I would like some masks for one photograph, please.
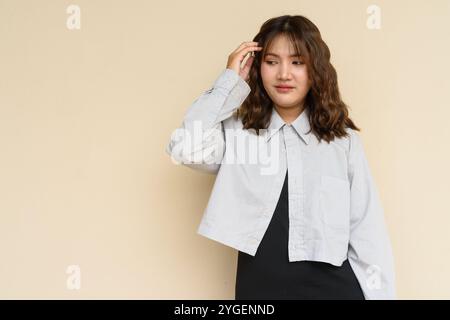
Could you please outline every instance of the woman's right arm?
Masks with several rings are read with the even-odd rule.
[[[227,67],[216,80],[212,88],[206,91],[191,104],[184,116],[181,126],[172,133],[169,143],[166,147],[166,151],[175,163],[179,163],[196,170],[213,174],[218,172],[225,150],[225,137],[223,121],[231,116],[247,97],[251,90],[246,81],[252,60],[249,58],[244,68],[240,69],[240,64],[248,52],[256,50],[253,42],[248,43],[244,42],[229,57]]]
[[[181,163],[190,168],[209,173],[215,174],[218,170],[225,151],[225,135],[222,121],[230,117],[233,113],[242,103],[250,92],[250,87],[235,71],[227,68],[219,76],[211,89],[205,92],[193,102],[186,112],[183,120],[181,126],[172,133],[169,143],[166,148],[166,151],[176,163]]]

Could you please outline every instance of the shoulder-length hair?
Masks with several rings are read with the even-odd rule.
[[[266,92],[261,79],[261,64],[266,52],[275,38],[280,35],[287,36],[293,45],[298,55],[302,55],[311,81],[311,87],[305,99],[305,106],[309,112],[309,119],[311,130],[320,142],[322,138],[329,143],[336,137],[343,137],[349,134],[344,130],[348,127],[360,131],[349,117],[347,105],[342,101],[339,91],[336,71],[330,62],[330,50],[321,37],[319,29],[306,17],[298,15],[285,15],[272,18],[263,23],[258,34],[252,39],[264,49],[254,52],[254,59],[249,74],[248,83],[251,89],[251,93],[237,110],[235,116],[242,119],[243,129],[255,129],[259,136],[259,129],[267,129],[269,124],[273,106],[273,102]]]

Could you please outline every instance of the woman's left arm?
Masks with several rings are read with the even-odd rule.
[[[348,169],[350,185],[350,238],[348,250],[348,260],[362,288],[366,300],[379,299],[385,300],[396,299],[395,274],[394,259],[383,210],[379,196],[365,153],[361,137],[355,130],[351,130],[350,147],[348,159]]]

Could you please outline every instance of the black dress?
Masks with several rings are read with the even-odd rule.
[[[288,236],[289,224],[288,201],[288,174],[286,173],[284,184],[273,216],[255,256],[239,251],[238,258],[235,291],[235,300],[248,299],[344,299],[364,300],[363,292],[348,260],[344,261],[343,265],[339,267],[329,263],[314,261],[304,261],[288,262]]]

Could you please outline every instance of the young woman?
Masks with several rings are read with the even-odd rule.
[[[341,99],[338,87],[336,71],[330,62],[330,52],[317,27],[306,17],[285,15],[267,20],[252,41],[243,43],[229,55],[227,66],[212,87],[195,100],[186,113],[182,125],[172,136],[166,151],[175,160],[191,168],[217,175],[213,190],[198,230],[199,234],[238,250],[238,258],[235,291],[236,299],[396,299],[393,254],[378,193],[371,174],[358,129],[348,115],[348,108]]]

